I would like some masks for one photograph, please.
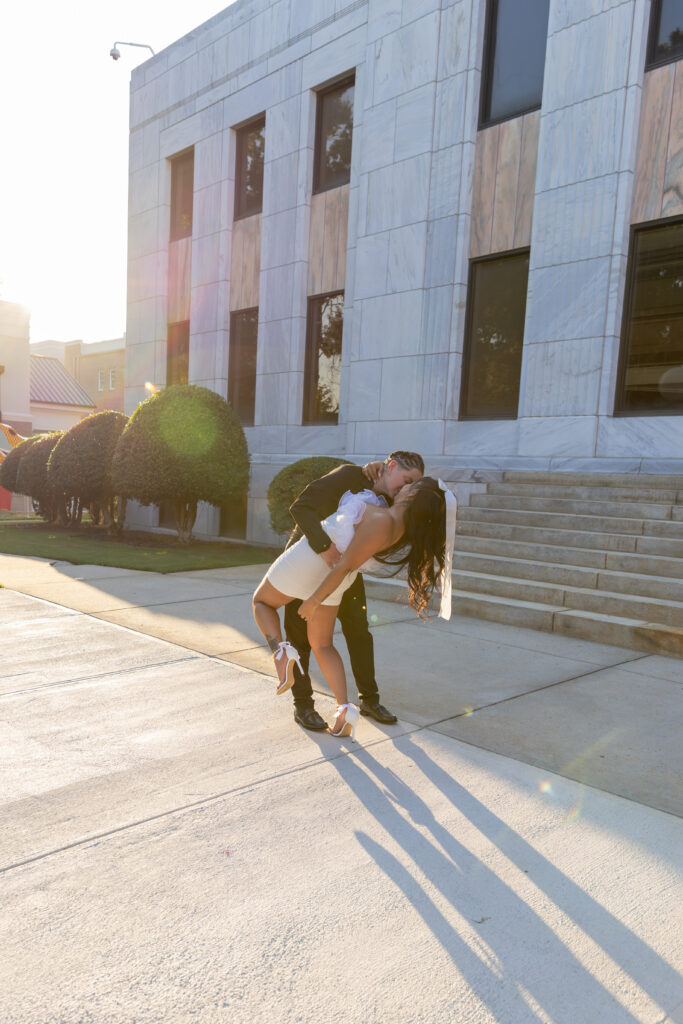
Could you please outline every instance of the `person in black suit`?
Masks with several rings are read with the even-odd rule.
[[[295,524],[287,544],[288,548],[304,535],[313,550],[321,556],[331,570],[339,560],[340,554],[321,526],[321,521],[335,511],[343,494],[347,492],[358,493],[369,486],[389,504],[404,485],[417,481],[424,475],[424,464],[421,456],[415,452],[395,451],[382,462],[369,463],[366,467],[351,465],[341,466],[308,485],[289,508]],[[373,638],[368,625],[366,597],[361,573],[342,597],[338,616],[347,645],[352,669],[360,700],[360,713],[384,724],[397,722],[396,716],[381,704],[375,675]],[[303,671],[294,665],[294,683],[292,688],[295,721],[306,729],[322,731],[328,727],[315,708],[311,681],[308,669],[311,651],[307,633],[307,623],[297,614],[302,602],[295,599],[286,605],[284,619],[286,638],[298,651]]]

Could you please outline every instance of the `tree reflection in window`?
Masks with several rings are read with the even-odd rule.
[[[461,418],[484,419],[517,418],[529,261],[527,252],[473,262],[471,267],[468,306],[468,328],[465,351],[461,408]]]
[[[680,59],[683,55],[683,0],[653,0],[651,15],[651,24],[649,44],[648,64],[657,65]]]
[[[629,282],[630,288],[625,304],[622,356],[621,388],[617,403],[617,412],[646,413],[683,413],[683,220],[633,232]]]
[[[308,322],[308,337],[305,373],[303,423],[337,423],[339,410],[344,292],[309,299]]]
[[[240,129],[237,134],[237,158],[235,204],[235,218],[245,217],[262,212],[263,180],[265,145],[265,116]]]
[[[352,141],[354,96],[354,80],[348,80],[334,88],[318,95],[318,113],[316,147],[316,178],[314,191],[322,191],[348,183],[350,176]]]

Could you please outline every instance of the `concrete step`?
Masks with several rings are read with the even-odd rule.
[[[499,554],[509,558],[561,564],[573,567],[584,567],[622,571],[657,576],[683,578],[683,559],[598,550],[556,546],[540,543],[529,543],[511,540],[467,535],[458,533],[456,537],[456,553],[469,552],[495,556]]]
[[[518,581],[532,581],[561,587],[565,586],[679,602],[683,602],[683,579],[637,573],[567,565],[561,563],[509,557],[499,554],[485,554],[458,551],[453,554],[454,580],[466,572],[513,578]]]
[[[577,610],[568,610],[556,615],[553,621],[553,631],[563,635],[570,636],[601,643],[606,643],[651,654],[683,658],[683,628],[635,620],[616,618],[611,616]]]
[[[520,600],[533,603],[566,607],[675,626],[683,624],[683,602],[605,591],[592,588],[582,588],[477,572],[460,572],[455,573],[455,582],[459,591],[474,592],[505,599]]]
[[[606,551],[575,548],[557,548],[547,544],[504,539],[496,536],[470,535],[464,532],[464,527],[458,525],[455,544],[455,552],[473,552],[490,555],[502,554],[514,558],[553,562],[574,566],[584,566],[592,568],[604,568],[606,563]]]
[[[683,627],[673,626],[560,606],[545,605],[527,601],[457,590],[453,592],[452,605],[454,613],[522,627],[536,629],[651,653],[683,658]],[[369,595],[378,599],[408,602],[407,585],[401,580],[375,580],[366,576],[366,586]],[[434,600],[431,607],[438,608],[438,601]]]
[[[591,588],[597,586],[599,569],[594,567],[583,567],[548,561],[526,559],[522,557],[511,557],[500,553],[500,545],[496,545],[495,552],[454,551],[453,559],[454,581],[463,573],[472,572],[514,577],[519,580],[531,580],[556,584]],[[552,557],[555,549],[548,547],[547,551],[548,557]]]
[[[466,518],[461,514],[458,519],[457,532],[461,535],[494,538],[501,540],[518,541],[551,545],[568,548],[584,548],[599,551],[617,551],[662,556],[666,558],[683,558],[683,540],[646,537],[627,534],[578,530],[543,528],[531,525],[525,526]],[[462,509],[461,513],[465,513],[468,509]]]
[[[639,501],[586,500],[540,497],[525,495],[509,495],[497,493],[475,493],[470,496],[469,507],[514,510],[596,516],[633,518],[653,520],[672,520],[673,503],[648,503]]]
[[[567,514],[560,512],[537,512],[514,509],[483,508],[471,505],[460,509],[458,515],[461,521],[480,521],[504,524],[545,528],[649,536],[663,536],[683,541],[683,522],[666,521],[634,517],[629,518],[614,516]]]
[[[683,476],[675,474],[630,474],[608,473],[584,473],[510,470],[502,472],[504,482],[527,483],[535,483],[546,485],[594,486],[656,489],[657,488],[683,490]]]
[[[616,485],[610,487],[571,485],[560,485],[505,481],[501,482],[488,482],[487,493],[492,494],[529,496],[555,498],[566,498],[570,500],[627,501],[673,504],[677,502],[683,507],[683,488],[671,488],[621,487]]]

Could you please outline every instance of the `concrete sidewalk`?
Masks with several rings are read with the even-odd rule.
[[[422,623],[408,606],[369,599],[369,615],[375,642],[376,664],[382,699],[401,719],[671,813],[683,816],[683,747],[680,736],[683,661],[512,626],[456,616],[447,623],[434,618]],[[163,575],[97,566],[79,566],[0,554],[0,582],[9,588],[175,644],[274,677],[273,662],[252,619],[250,597],[266,567],[253,566]],[[342,636],[338,646],[345,657],[352,701],[356,698]],[[315,690],[330,695],[313,662]],[[23,652],[17,652],[17,665],[22,664]]]
[[[306,732],[292,723],[290,698],[274,698],[271,667],[250,619],[249,597],[261,568],[165,576],[0,556],[0,684],[3,791],[0,870],[3,878],[0,1020],[5,1024],[281,1022],[385,1024],[441,1021],[580,1024],[681,1022],[680,852],[682,839],[678,728],[682,662],[471,620],[419,623],[408,608],[370,603],[383,699],[402,716],[393,729],[362,719],[358,744]],[[320,685],[319,710],[329,717],[333,704]]]

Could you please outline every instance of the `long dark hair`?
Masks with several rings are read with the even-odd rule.
[[[405,531],[402,537],[390,548],[375,556],[383,564],[395,566],[397,572],[406,565],[410,604],[421,618],[435,587],[438,576],[443,569],[445,556],[446,512],[445,494],[434,478],[424,477],[415,484],[415,494],[408,503],[405,520]]]

